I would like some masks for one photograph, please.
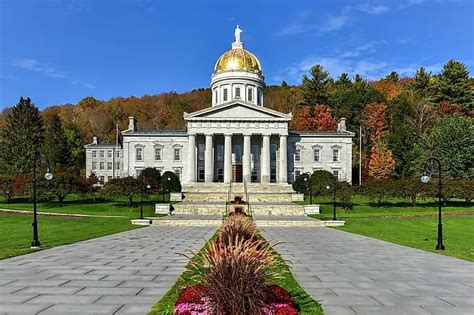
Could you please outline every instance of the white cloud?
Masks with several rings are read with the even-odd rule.
[[[20,58],[22,59],[15,59],[12,64],[14,66],[21,69],[33,71],[41,73],[48,76],[52,78],[65,78],[68,76],[64,73],[59,71],[47,64],[39,62],[38,60],[34,59],[24,58]]]
[[[385,13],[389,11],[390,11],[390,7],[386,5],[379,4],[375,4],[365,3],[357,7],[357,11],[358,10],[371,15],[376,15]]]

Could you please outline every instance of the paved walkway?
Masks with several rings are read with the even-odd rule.
[[[276,246],[276,250],[287,260],[293,263],[293,270],[297,279],[307,292],[322,304],[326,315],[337,314],[450,314],[474,314],[474,263],[406,247],[358,235],[326,228],[290,227],[267,227],[262,229],[265,239],[285,242]]]
[[[146,314],[151,308],[165,293],[183,270],[188,260],[176,253],[185,253],[189,249],[197,249],[203,246],[204,240],[211,237],[217,227],[191,227],[159,226],[139,229],[54,248],[0,261],[0,314],[113,314]]]

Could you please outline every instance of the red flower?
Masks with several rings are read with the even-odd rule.
[[[293,302],[290,293],[285,289],[277,285],[270,285],[269,288],[271,294],[272,294],[274,303],[280,303],[287,304],[291,306],[293,305]]]
[[[188,287],[187,287],[181,291],[176,301],[175,306],[176,306],[182,303],[193,303],[200,304],[202,303],[201,299],[205,296],[204,295],[205,286],[200,284],[196,284]]]
[[[298,311],[291,305],[289,304],[283,303],[281,304],[274,304],[272,305],[274,309],[275,315],[298,315]]]

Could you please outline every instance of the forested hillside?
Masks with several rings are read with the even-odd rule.
[[[334,130],[337,118],[346,117],[348,129],[357,133],[354,142],[354,166],[358,165],[359,156],[358,145],[359,128],[362,128],[363,149],[362,156],[365,175],[376,178],[387,178],[393,176],[409,176],[418,174],[421,163],[428,155],[435,155],[444,160],[449,176],[460,178],[469,178],[473,176],[474,132],[472,124],[474,97],[473,80],[464,64],[454,61],[448,61],[440,73],[432,74],[421,67],[413,78],[401,78],[395,71],[377,81],[368,81],[358,75],[352,78],[345,74],[333,79],[323,67],[316,65],[303,77],[300,86],[291,86],[284,82],[277,86],[268,86],[265,91],[264,106],[283,112],[292,112],[294,117],[289,129],[296,130]],[[127,128],[127,117],[136,116],[140,129],[184,129],[183,112],[191,112],[210,106],[211,94],[209,89],[198,89],[187,93],[179,94],[173,92],[139,97],[119,97],[108,100],[97,100],[91,97],[84,98],[79,103],[48,107],[40,112],[47,130],[59,124],[55,121],[59,115],[63,135],[68,143],[77,167],[83,166],[84,158],[83,145],[90,142],[95,135],[103,142],[114,142],[117,123],[122,130]],[[12,110],[7,107],[0,116],[0,128],[4,129],[6,119]]]

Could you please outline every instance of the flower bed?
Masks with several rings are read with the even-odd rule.
[[[184,314],[188,315],[209,314],[280,314],[323,314],[319,304],[310,297],[297,283],[286,264],[264,239],[259,236],[258,231],[252,220],[244,216],[234,216],[224,222],[219,230],[191,260],[186,269],[175,284],[154,307],[150,314]]]

